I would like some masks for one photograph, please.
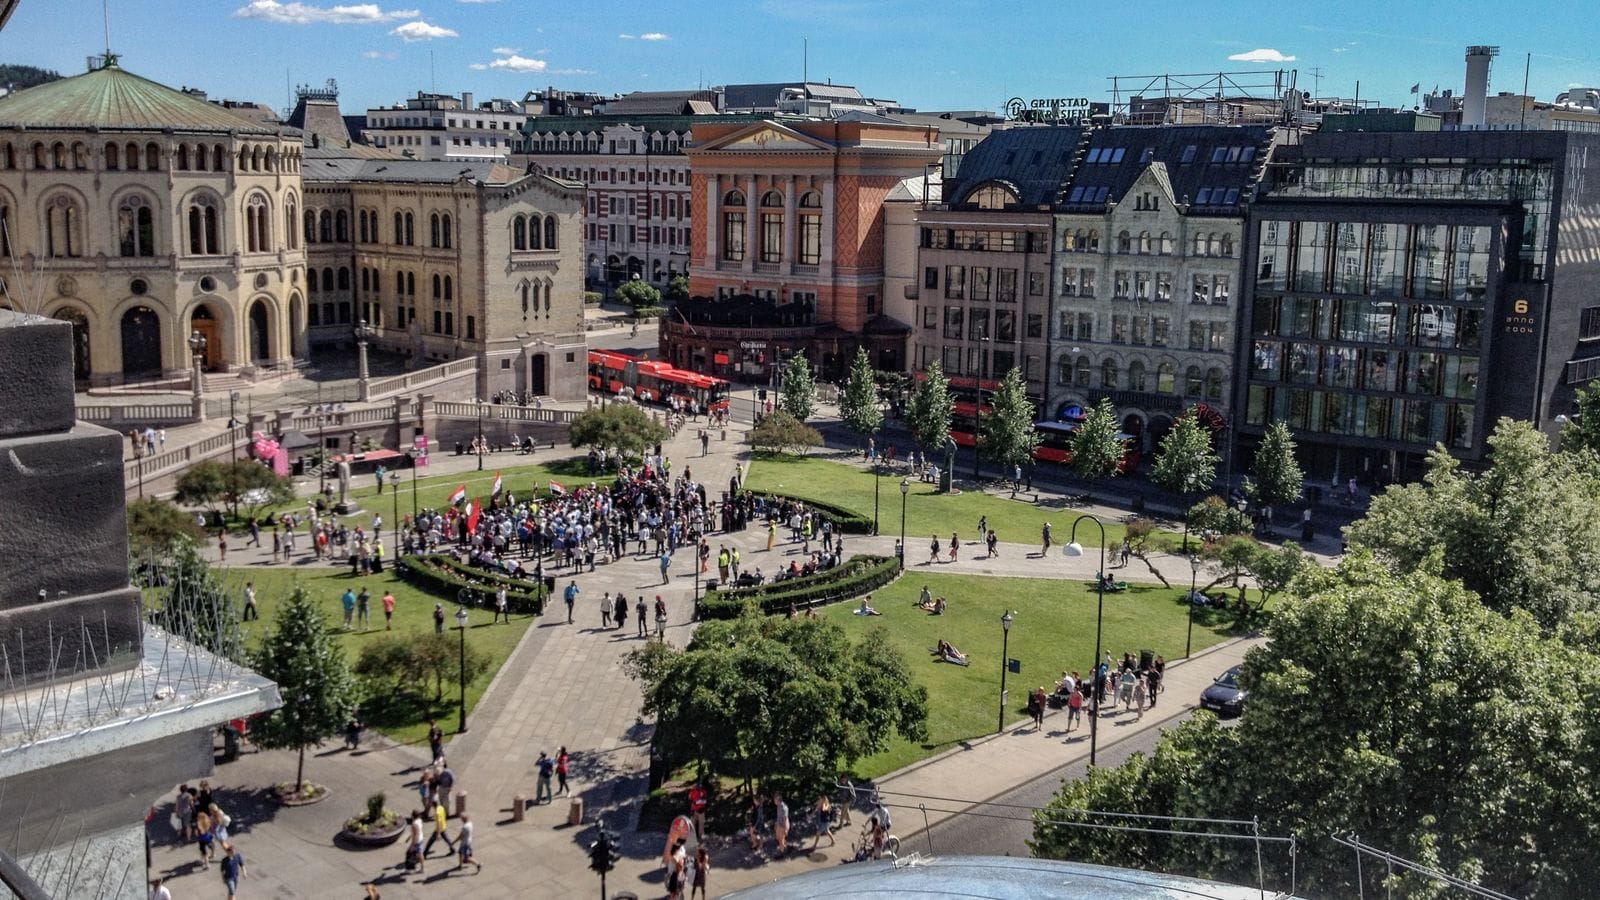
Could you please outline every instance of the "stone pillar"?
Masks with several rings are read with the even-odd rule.
[[[752,273],[759,254],[759,214],[757,178],[754,174],[745,176],[746,211],[745,234],[745,254],[741,264],[742,271]]]
[[[433,394],[419,394],[416,399],[416,427],[421,429],[423,433],[431,437],[432,442],[438,442],[435,427],[434,398]]]

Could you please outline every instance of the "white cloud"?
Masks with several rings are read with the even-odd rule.
[[[1341,47],[1332,48],[1332,53],[1341,53],[1345,52],[1349,48]]]
[[[618,35],[618,38],[624,40],[632,40],[636,39],[636,36],[632,34],[623,33]]]
[[[379,59],[393,60],[398,58],[397,54],[393,52],[387,52],[373,50],[362,53],[363,58],[374,60]]]
[[[547,74],[576,76],[583,75],[592,75],[597,74],[595,70],[590,70],[574,68],[572,69],[567,69],[547,70]]]
[[[547,62],[543,60],[527,58],[516,54],[511,54],[489,62],[472,64],[470,68],[477,70],[500,70],[524,73],[543,72],[547,70]]]
[[[656,32],[652,32],[639,35],[639,40],[652,41],[662,41],[669,40],[669,36],[664,33]]]
[[[402,38],[406,43],[443,38],[452,38],[460,36],[456,31],[419,20],[404,24],[392,30],[390,34]]]
[[[1292,55],[1286,55],[1275,49],[1261,48],[1242,53],[1231,55],[1227,58],[1231,61],[1266,63],[1279,63],[1296,61],[1296,57]]]
[[[507,56],[514,55],[520,52],[520,48],[496,47],[491,52],[497,56]]]
[[[321,7],[298,2],[283,3],[276,0],[253,0],[246,5],[235,10],[234,17],[253,18],[278,23],[299,25],[323,23],[340,24],[367,24],[417,18],[421,15],[419,10],[383,10],[376,4],[364,4]]]

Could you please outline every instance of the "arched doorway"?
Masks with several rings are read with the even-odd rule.
[[[269,315],[265,302],[258,300],[250,306],[249,317],[250,357],[251,361],[263,361],[271,359],[269,334],[270,336]]]
[[[537,396],[547,395],[547,378],[548,358],[547,354],[540,353],[532,356],[530,364],[529,392]]]
[[[207,341],[202,366],[205,371],[214,371],[220,367],[223,356],[222,337],[220,324],[207,305],[199,305],[192,313],[190,323],[190,332],[197,332]]]
[[[54,312],[54,318],[71,324],[73,330],[72,341],[74,361],[74,379],[80,382],[89,381],[91,374],[89,323],[84,313],[80,310],[69,307],[64,307]]]
[[[303,300],[296,294],[290,301],[290,337],[293,356],[297,358],[305,357],[304,336],[305,327],[304,323]]]
[[[644,268],[643,263],[638,257],[630,256],[627,261],[627,280],[642,279]]]
[[[126,311],[120,323],[122,351],[122,372],[125,379],[136,379],[157,376],[162,372],[160,320],[155,311],[147,307],[138,306]]]
[[[1128,435],[1134,442],[1134,446],[1138,447],[1141,451],[1149,451],[1144,439],[1145,421],[1138,413],[1131,413],[1124,417],[1121,430]]]

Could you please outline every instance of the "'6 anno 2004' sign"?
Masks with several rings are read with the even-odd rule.
[[[1038,98],[1028,99],[1013,97],[1004,105],[1007,119],[1018,121],[1056,121],[1081,119],[1089,116],[1091,105],[1087,98]]]

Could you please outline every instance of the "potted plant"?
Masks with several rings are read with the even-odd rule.
[[[368,796],[365,811],[345,822],[342,833],[344,838],[358,845],[372,847],[390,845],[406,831],[406,823],[398,814],[385,806],[386,796],[382,791]]]
[[[327,798],[329,792],[326,786],[307,781],[302,781],[297,785],[293,782],[280,782],[273,786],[272,795],[282,806],[304,806],[317,803]]]

